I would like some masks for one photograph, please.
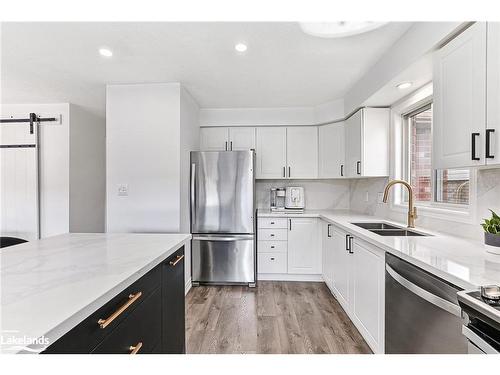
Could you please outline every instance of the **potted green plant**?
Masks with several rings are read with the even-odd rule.
[[[484,219],[484,223],[481,224],[483,228],[485,233],[484,232],[485,243],[488,247],[487,251],[493,253],[500,254],[500,217],[494,211],[490,209],[492,215],[490,219]]]

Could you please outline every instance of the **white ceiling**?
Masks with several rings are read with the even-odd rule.
[[[204,23],[2,23],[1,54],[2,102],[72,102],[104,114],[104,86],[109,83],[182,82],[203,108],[312,106],[343,97],[348,90],[409,27],[412,23],[391,23],[377,30],[361,35],[338,39],[321,39],[304,34],[297,23]],[[109,59],[101,57],[97,51],[100,46],[108,46],[115,54]],[[235,53],[234,44],[241,41],[249,45],[245,54]]]

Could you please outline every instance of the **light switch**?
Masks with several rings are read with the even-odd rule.
[[[128,196],[128,184],[118,184],[118,196]]]

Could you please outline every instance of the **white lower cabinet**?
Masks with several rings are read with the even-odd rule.
[[[385,261],[383,251],[365,242],[334,226],[331,231],[332,235],[333,261],[333,293],[371,348],[376,353],[384,353],[384,305],[385,301],[384,268]]]
[[[314,218],[291,218],[289,221],[288,246],[288,273],[293,274],[321,274],[321,260],[320,233],[318,229],[318,219]]]
[[[331,291],[333,288],[333,269],[334,265],[333,232],[333,225],[329,223],[322,223],[322,256],[323,260],[322,263],[322,267],[323,279]]]
[[[322,265],[321,230],[319,218],[293,217],[295,218],[258,218],[258,230],[257,234],[258,240],[257,250],[258,266],[258,273],[261,279],[307,281],[320,281],[322,274]]]

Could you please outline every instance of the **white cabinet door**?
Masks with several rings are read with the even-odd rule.
[[[362,142],[363,110],[360,110],[346,120],[345,125],[345,173],[347,177],[353,177],[360,176],[362,172],[361,170],[362,150],[361,146]]]
[[[255,128],[247,127],[234,127],[229,129],[229,150],[234,151],[246,151],[251,149],[255,149]]]
[[[323,231],[322,236],[322,266],[323,278],[328,287],[332,290],[333,288],[333,240],[333,228],[332,224],[326,223],[322,223],[322,227]]]
[[[354,314],[361,324],[360,330],[365,338],[370,342],[372,348],[374,347],[379,348],[379,352],[383,352],[382,342],[384,323],[384,258],[381,252],[371,248],[369,245],[360,244],[354,239],[352,247],[353,254],[351,255],[353,259],[352,266],[352,306]]]
[[[486,119],[486,24],[479,22],[474,24],[435,53],[433,81],[434,89],[433,122],[433,167],[439,169],[485,165],[484,150]]]
[[[282,127],[261,127],[256,129],[256,161],[257,165],[256,170],[256,178],[265,179],[278,179],[286,177],[286,128]]]
[[[319,169],[318,173],[320,178],[337,178],[345,176],[344,169],[345,150],[344,145],[345,141],[344,130],[344,122],[332,124],[319,127]]]
[[[201,151],[224,151],[229,150],[228,145],[228,128],[222,127],[216,127],[212,128],[200,128],[200,147]]]
[[[318,178],[318,128],[315,126],[305,126],[303,127],[287,127],[287,160],[288,170],[287,172],[288,178]]]
[[[348,308],[350,300],[350,273],[352,257],[347,250],[346,243],[346,239],[347,233],[344,232],[334,227],[332,231],[333,266],[333,285],[336,292],[336,297],[344,308]]]
[[[321,265],[322,258],[321,256],[320,237],[319,224],[317,219],[313,218],[291,218],[289,221],[288,246],[288,274],[322,274]]]
[[[500,23],[496,22],[488,22],[487,67],[487,111],[486,148],[485,154],[487,164],[500,164]]]

